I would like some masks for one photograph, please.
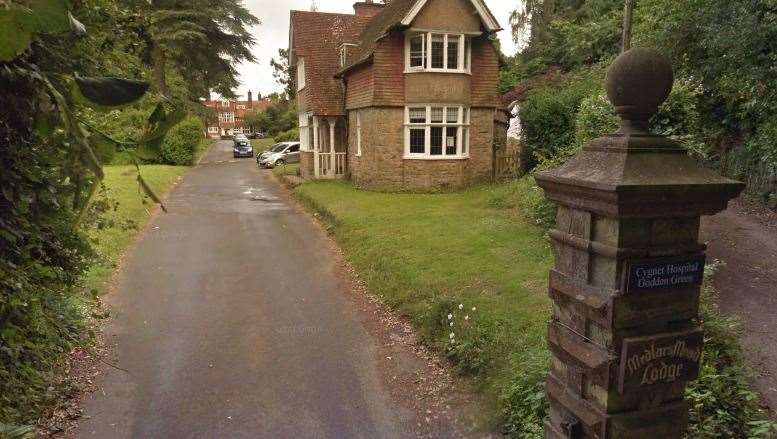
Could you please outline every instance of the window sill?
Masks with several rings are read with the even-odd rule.
[[[403,158],[405,160],[418,160],[437,161],[452,160],[450,161],[461,160],[466,160],[470,158],[469,156],[424,156],[404,155]]]
[[[439,73],[458,74],[462,74],[470,76],[472,75],[472,71],[462,70],[436,69],[423,69],[417,70],[405,69],[404,72],[405,74],[424,73]]]

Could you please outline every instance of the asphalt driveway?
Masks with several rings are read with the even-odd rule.
[[[105,334],[116,347],[117,364],[129,372],[107,368],[97,385],[101,388],[85,400],[86,417],[81,423],[77,437],[128,438],[389,438],[410,436],[415,420],[412,412],[395,405],[377,370],[374,341],[363,327],[352,303],[345,296],[322,232],[304,214],[295,209],[266,170],[258,170],[253,159],[232,160],[230,141],[221,141],[214,145],[201,165],[191,170],[166,201],[169,213],[155,216],[126,260],[115,289],[107,298],[114,317]]]

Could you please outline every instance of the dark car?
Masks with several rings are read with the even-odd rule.
[[[246,136],[242,135],[237,135],[234,137],[233,154],[233,158],[244,157],[253,157],[254,153],[250,141]]]

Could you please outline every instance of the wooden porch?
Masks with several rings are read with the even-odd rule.
[[[313,154],[313,168],[312,177],[318,179],[327,179],[344,178],[347,171],[347,127],[346,118],[342,116],[330,117],[310,116],[309,137]]]

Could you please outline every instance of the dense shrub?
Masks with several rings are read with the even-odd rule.
[[[593,68],[566,78],[558,84],[536,89],[529,92],[526,99],[520,106],[520,116],[522,128],[522,135],[521,163],[525,170],[533,168],[539,163],[553,158],[561,151],[573,144],[575,139],[575,119],[582,102],[586,97],[601,92],[603,72],[602,68]]]
[[[299,141],[299,128],[293,128],[286,131],[279,133],[274,137],[275,141],[279,142],[288,141]]]
[[[540,348],[535,350],[512,353],[509,360],[512,365],[511,369],[514,373],[507,387],[502,389],[499,399],[502,410],[502,415],[510,429],[513,438],[543,438],[544,421],[547,416],[549,405],[545,390],[545,384],[550,360],[549,351]]]
[[[747,364],[737,338],[737,322],[732,318],[724,316],[716,306],[715,292],[707,278],[700,303],[700,315],[705,333],[705,343],[703,351],[703,360],[699,378],[691,382],[686,390],[686,397],[691,404],[689,430],[689,437],[715,439],[742,438],[773,438],[777,431],[775,424],[769,420],[768,416],[759,406],[758,395],[752,388],[752,370]],[[713,274],[719,263],[708,264],[706,276]]]
[[[193,164],[203,139],[204,126],[200,119],[195,117],[188,117],[169,132],[165,137],[161,146],[161,158],[165,163],[173,165],[189,165]]]
[[[10,79],[0,72],[0,89],[16,91],[12,93],[0,93],[0,188],[0,329],[0,423],[22,423],[38,417],[40,410],[58,397],[59,388],[50,387],[62,354],[70,350],[79,331],[82,314],[75,288],[92,255],[88,241],[80,229],[73,227],[76,217],[73,207],[73,192],[78,183],[62,179],[62,173],[70,147],[58,132],[42,138],[32,131],[29,121],[44,110],[38,107],[43,100],[30,98],[37,97],[35,86],[23,79]]]
[[[751,192],[761,197],[771,208],[777,208],[777,168],[777,115],[759,126],[757,132],[740,147],[734,150],[728,157],[727,169],[729,174],[738,179],[746,181]]]

